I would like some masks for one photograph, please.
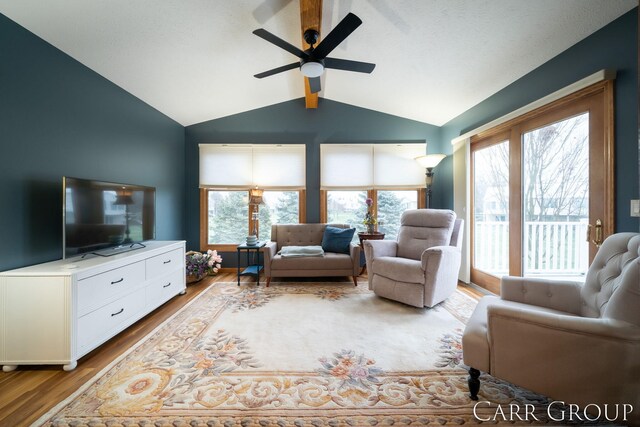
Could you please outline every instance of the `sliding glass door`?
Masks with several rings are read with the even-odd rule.
[[[604,82],[506,124],[472,138],[471,153],[472,218],[471,229],[471,281],[499,293],[499,278],[505,275],[579,280],[583,278],[602,240],[613,231],[613,199],[612,106],[611,83]]]

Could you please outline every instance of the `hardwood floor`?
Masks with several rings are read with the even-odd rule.
[[[63,371],[61,366],[21,366],[15,371],[7,373],[0,373],[0,426],[5,427],[28,426],[53,407],[80,387],[127,349],[141,339],[209,286],[213,281],[232,282],[237,280],[235,270],[225,271],[213,278],[207,278],[197,283],[188,285],[186,295],[176,297],[92,352],[80,359],[75,370],[68,372]],[[459,289],[476,299],[483,295],[474,288],[460,283]],[[366,274],[358,278],[359,286],[366,286]],[[253,278],[243,277],[242,282],[253,282]],[[344,282],[344,277],[338,279]]]

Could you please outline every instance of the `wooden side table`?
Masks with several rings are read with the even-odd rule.
[[[238,264],[237,268],[238,278],[238,286],[240,286],[240,277],[244,275],[256,276],[257,286],[259,286],[260,280],[260,273],[263,268],[263,266],[261,262],[260,249],[266,245],[266,242],[259,242],[255,245],[242,244],[237,246],[237,260]],[[247,256],[247,267],[242,272],[240,271],[241,255],[241,251],[245,251]],[[250,256],[253,251],[253,260],[250,260]]]
[[[364,251],[364,247],[363,244],[364,240],[383,240],[385,236],[385,233],[379,232],[370,233],[366,232],[360,232],[358,233],[359,241],[359,247],[360,245],[362,251]],[[365,260],[365,264],[363,265],[359,275],[363,274],[366,268],[366,257]]]

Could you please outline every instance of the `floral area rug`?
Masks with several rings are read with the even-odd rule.
[[[433,309],[418,309],[377,297],[364,286],[355,287],[348,283],[307,283],[274,283],[268,288],[251,284],[215,283],[36,423],[49,426],[307,426],[446,425],[477,424],[467,387],[467,372],[462,364],[461,337],[464,325],[475,305],[475,300],[459,292]],[[483,374],[480,399],[497,403],[543,406],[548,400]],[[492,416],[495,409],[483,408],[477,413]]]

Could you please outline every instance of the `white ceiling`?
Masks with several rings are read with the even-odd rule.
[[[296,61],[295,57],[252,34],[253,30],[262,27],[297,46],[301,46],[299,1],[290,0],[0,0],[0,12],[100,74],[183,125],[189,125],[305,96],[302,79],[297,69],[259,80],[253,74]],[[377,63],[371,75],[328,69],[324,76],[321,97],[440,126],[638,5],[638,0],[324,0],[323,35],[327,34],[349,11],[362,18],[363,24],[329,56]]]

